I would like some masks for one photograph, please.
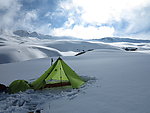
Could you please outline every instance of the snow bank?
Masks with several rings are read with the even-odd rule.
[[[15,45],[13,46],[1,47],[0,50],[0,64],[7,63],[22,61],[34,59],[39,58],[52,57],[57,56],[61,56],[61,54],[58,50],[49,48],[42,47],[36,46],[20,46],[16,45],[15,47]]]

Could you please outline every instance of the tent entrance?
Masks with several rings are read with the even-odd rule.
[[[47,84],[43,87],[45,88],[49,88],[58,87],[71,86],[70,82],[58,82],[60,83]]]

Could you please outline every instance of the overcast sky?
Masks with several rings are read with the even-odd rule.
[[[93,38],[99,38],[111,36],[129,37],[146,39],[150,39],[150,0],[92,0],[0,0],[0,29],[11,30],[24,29],[30,31],[36,31],[40,33],[58,36],[71,36],[88,39]]]

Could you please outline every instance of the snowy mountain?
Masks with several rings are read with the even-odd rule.
[[[30,35],[31,34],[26,31],[22,30],[18,30],[13,32],[14,34],[19,36],[22,37],[29,37]]]
[[[99,41],[108,43],[119,42],[124,42],[137,43],[150,43],[150,40],[141,40],[128,38],[124,38],[114,37],[104,37],[106,38],[97,39],[93,39],[93,41]]]
[[[35,32],[30,32],[23,30],[17,30],[12,33],[14,34],[21,37],[35,37],[41,39],[45,39],[58,40],[83,40],[81,39],[69,36],[56,36],[46,35]]]
[[[21,37],[36,37],[40,39],[42,38],[45,39],[52,39],[52,36],[47,35],[39,34],[36,32],[30,32],[23,30],[17,30],[12,33],[14,34]]]
[[[16,62],[20,61],[24,61],[33,59],[50,57],[65,56],[73,56],[80,52],[85,51],[87,51],[93,49],[116,49],[116,47],[110,46],[111,45],[93,43],[85,41],[79,40],[64,40],[61,38],[63,40],[53,40],[44,38],[46,39],[37,38],[43,36],[35,32],[32,32],[30,33],[26,31],[20,30],[21,31],[14,32],[14,34],[18,34],[17,36],[15,35],[0,34],[0,64]],[[45,36],[47,35],[42,35]],[[19,35],[21,36],[18,36]]]

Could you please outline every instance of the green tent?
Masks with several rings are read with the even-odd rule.
[[[56,87],[54,86],[58,87],[70,85],[73,88],[79,88],[82,84],[83,86],[84,82],[70,67],[59,57],[55,63],[40,77],[35,81],[32,83],[30,84],[32,85],[34,89],[40,89],[50,87]]]
[[[17,93],[21,91],[24,91],[28,89],[32,89],[31,88],[27,81],[23,80],[17,80],[13,81],[9,86],[9,89],[8,89],[10,93]]]

